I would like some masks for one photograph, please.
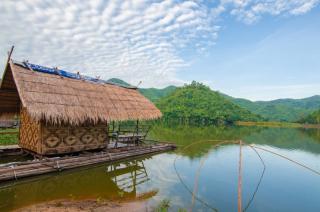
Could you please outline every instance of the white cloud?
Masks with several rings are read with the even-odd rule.
[[[309,11],[318,4],[319,4],[319,0],[313,0],[309,1],[305,1],[297,7],[291,10],[290,13],[294,14],[295,15],[303,14]]]
[[[0,6],[1,31],[0,36],[0,46],[8,49],[12,43],[17,47],[13,58],[22,59],[27,59],[35,63],[53,66],[57,66],[72,71],[80,70],[83,74],[98,75],[104,78],[119,77],[134,84],[142,80],[144,86],[162,86],[181,82],[176,77],[177,71],[188,64],[179,53],[182,48],[194,46],[203,35],[215,35],[217,30],[214,26],[208,9],[202,4],[190,1],[177,2],[173,1],[105,1],[101,0],[93,1],[75,1],[71,4],[64,1],[17,1],[3,0]],[[202,27],[202,30],[194,30],[198,27]],[[4,52],[1,57],[5,57]]]
[[[71,3],[64,1],[36,0],[2,0],[0,6],[0,26],[1,30],[0,37],[0,46],[4,49],[8,49],[13,44],[17,47],[13,57],[20,60],[27,59],[32,62],[52,66],[58,66],[70,71],[80,71],[85,74],[101,77],[107,79],[113,77],[119,77],[133,84],[143,81],[142,86],[164,86],[170,84],[183,83],[177,77],[177,72],[189,64],[185,59],[182,54],[186,48],[194,50],[194,54],[201,54],[211,46],[213,46],[218,35],[219,28],[216,24],[216,20],[221,17],[221,13],[230,13],[245,22],[250,23],[257,21],[264,14],[276,15],[281,14],[297,15],[305,13],[317,5],[320,0],[264,0],[260,1],[252,0],[221,0],[214,8],[207,6],[206,1],[198,0],[183,1],[175,0],[129,0],[125,1],[109,0],[96,0],[92,1],[76,0]],[[2,49],[0,57],[5,61],[5,51]]]
[[[229,8],[231,12],[230,13],[235,16],[240,20],[248,24],[256,23],[262,16],[267,14],[275,16],[276,15],[300,15],[306,13],[319,4],[320,0],[220,0],[220,8]]]

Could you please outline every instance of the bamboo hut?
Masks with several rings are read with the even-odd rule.
[[[26,62],[16,62],[12,60],[8,60],[3,76],[0,88],[0,117],[16,116],[19,115],[20,119],[19,146],[25,150],[41,155],[47,155],[67,153],[104,148],[108,145],[108,124],[112,121],[137,120],[147,120],[161,118],[161,113],[150,101],[140,94],[136,88],[117,85],[101,80],[68,72],[54,68],[50,68],[33,64]]]

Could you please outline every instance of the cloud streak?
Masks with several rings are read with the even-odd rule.
[[[252,23],[258,20],[264,14],[278,15],[284,14],[298,15],[308,11],[318,4],[319,0],[293,0],[289,1],[279,0],[270,1],[238,0],[222,0],[214,7],[201,0],[189,1],[179,1],[169,0],[163,1],[149,0],[138,0],[116,1],[93,0],[89,1],[76,0],[71,3],[60,0],[55,1],[43,0],[2,0],[0,7],[1,30],[0,37],[0,47],[7,49],[13,44],[17,47],[13,57],[20,60],[27,59],[35,63],[63,68],[70,71],[80,71],[81,73],[104,78],[119,77],[135,85],[141,80],[144,87],[152,86],[159,87],[171,84],[178,84],[183,82],[177,76],[177,72],[190,64],[183,56],[184,50],[190,50],[196,54],[200,54],[207,49],[213,46],[217,38],[220,27],[216,23],[217,18],[223,13],[228,13],[247,23]],[[2,49],[1,58],[5,59],[5,53]]]
[[[320,0],[222,0],[220,6],[226,10],[226,8],[230,8],[230,14],[236,17],[240,20],[248,24],[251,24],[256,22],[264,16],[262,15],[271,15],[273,16],[284,15],[288,16],[293,15],[300,15],[306,13],[319,4]]]
[[[76,1],[71,4],[61,1],[44,1],[3,1],[0,12],[0,20],[7,20],[0,23],[1,29],[7,29],[1,33],[0,42],[1,47],[7,47],[11,44],[15,44],[17,48],[15,55],[18,59],[28,59],[34,62],[47,65],[57,65],[68,70],[79,70],[83,73],[100,76],[104,78],[115,77],[120,77],[134,84],[141,80],[144,86],[159,86],[179,82],[175,75],[177,70],[188,64],[178,53],[185,48],[199,48],[207,43],[201,43],[202,36],[213,40],[216,36],[217,28],[212,23],[207,7],[196,2],[188,1],[176,2],[172,1],[154,2],[141,1],[137,0],[127,1]]]

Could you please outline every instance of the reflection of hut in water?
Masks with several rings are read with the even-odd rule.
[[[108,129],[107,125],[112,121],[137,120],[146,120],[159,118],[162,114],[150,101],[140,94],[136,88],[119,86],[102,80],[68,72],[54,68],[50,68],[32,64],[27,62],[22,63],[10,61],[7,64],[0,87],[0,117],[19,114],[20,116],[20,126],[19,145],[24,149],[42,155],[58,154],[105,148],[109,140],[108,135]]]
[[[116,164],[112,164],[107,167],[107,171],[109,175],[110,175],[113,182],[124,192],[129,193],[133,192],[136,193],[136,186],[145,182],[149,180],[149,178],[143,162],[143,160],[134,160],[132,161],[128,161]]]
[[[72,199],[76,200],[91,199],[95,200],[99,198],[106,199],[123,199],[149,198],[155,195],[157,191],[151,189],[138,193],[136,188],[149,180],[146,168],[145,169],[143,160],[133,160],[129,162],[122,162],[117,165],[111,166],[101,166],[89,169],[66,172],[58,175],[51,176],[48,178],[44,177],[40,177],[36,180],[28,179],[20,181],[18,184],[0,189],[0,211],[7,211],[24,206],[53,200],[64,199]],[[125,178],[127,180],[119,180]]]

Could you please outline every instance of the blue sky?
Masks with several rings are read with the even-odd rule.
[[[55,66],[70,71],[79,71],[84,74],[105,78],[118,77],[136,85],[142,80],[142,87],[162,87],[173,84],[180,85],[195,80],[205,83],[215,90],[237,97],[247,98],[253,100],[267,100],[281,98],[301,98],[320,94],[320,11],[319,0],[214,0],[210,1],[140,0],[113,1],[101,0],[88,1],[78,0],[68,3],[64,1],[28,0],[2,0],[0,7],[0,47],[1,67],[4,67],[6,52],[13,43],[15,47],[14,58],[20,60],[27,59],[32,62],[49,66]]]
[[[216,41],[216,45],[209,49],[207,55],[203,57],[198,57],[193,64],[184,71],[179,73],[179,77],[188,80],[196,80],[203,81],[214,89],[234,96],[247,98],[255,100],[267,100],[279,98],[300,98],[320,94],[320,9],[317,7],[308,13],[300,16],[280,17],[267,16],[258,22],[250,25],[240,22],[234,19],[227,19],[222,21],[223,28],[219,33],[219,37]]]

